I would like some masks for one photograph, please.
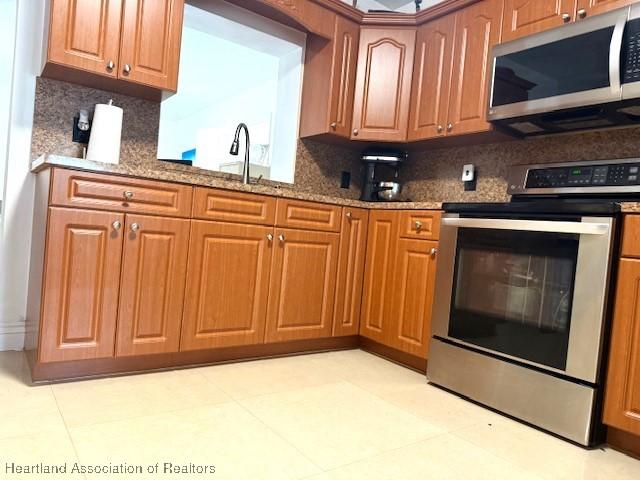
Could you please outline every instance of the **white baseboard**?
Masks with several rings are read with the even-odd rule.
[[[25,334],[25,327],[24,323],[18,322],[19,323],[4,324],[0,324],[0,351],[19,350],[24,350]]]

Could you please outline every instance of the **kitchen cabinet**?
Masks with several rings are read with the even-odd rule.
[[[433,300],[436,266],[437,242],[400,238],[397,243],[397,250],[394,263],[395,267],[392,284],[393,292],[391,296],[389,316],[391,320],[392,331],[393,335],[390,339],[390,345],[400,350],[427,359],[428,348],[431,331],[431,312]]]
[[[502,36],[502,41],[507,41],[529,35],[560,26],[575,20],[576,8],[576,0],[505,0]]]
[[[114,356],[114,350],[120,278],[124,215],[119,213],[68,209],[51,207],[48,214],[48,230],[46,244],[45,274],[42,287],[41,325],[38,360],[44,362],[93,359]]]
[[[638,2],[638,0],[577,0],[577,5],[576,16],[577,20],[591,16],[603,13]]]
[[[635,435],[640,435],[640,260],[627,258],[620,259],[615,299],[608,372],[605,391],[604,418],[604,423],[611,426]]]
[[[413,68],[413,76],[410,113],[409,117],[408,140],[420,140],[439,137],[446,134],[445,127],[448,122],[448,112],[453,59],[453,50],[455,30],[455,15],[451,14],[420,26],[417,31],[415,58]]]
[[[332,42],[317,36],[308,36],[306,49],[300,122],[300,136],[304,138],[324,134],[329,134],[350,139],[351,133],[359,35],[360,29],[358,24],[336,14],[335,21],[335,29]]]
[[[415,28],[371,27],[363,27],[360,32],[360,37],[354,102],[352,139],[357,140],[399,142],[406,142],[410,99],[412,74],[416,32]]]
[[[448,120],[446,127],[447,134],[456,135],[490,131],[492,126],[486,120],[488,101],[488,86],[491,74],[490,63],[491,47],[500,42],[503,0],[486,0],[471,5],[459,11],[456,15],[456,28],[453,67]]]
[[[181,345],[182,351],[263,343],[264,338],[273,237],[273,227],[234,224],[193,220],[192,225],[186,286],[187,293],[184,308]]]
[[[340,245],[334,314],[333,336],[352,335],[357,335],[359,327],[366,252],[368,217],[368,210],[344,207],[341,230]]]
[[[116,356],[126,356],[172,352],[178,351],[180,338],[190,227],[190,222],[186,219],[168,218],[126,214],[124,230],[124,242],[117,328]]]
[[[274,342],[327,337],[332,336],[333,316],[340,235],[336,233],[275,228],[275,234],[269,293],[265,342]]]
[[[438,232],[437,228],[427,229],[421,234],[422,228],[411,227],[407,232],[408,220],[435,224],[439,222],[440,212],[398,211],[372,211],[370,215],[360,334],[380,344],[423,359],[427,357],[430,332],[431,314],[435,276]]]
[[[101,1],[79,0],[51,0],[46,65],[43,73],[96,86],[103,86],[97,82],[101,76],[126,82],[131,82],[160,90],[176,91],[182,27],[184,0],[105,0]],[[69,70],[55,73],[58,66],[99,76],[74,76]]]

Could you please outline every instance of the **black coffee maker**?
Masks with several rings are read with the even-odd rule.
[[[401,164],[408,157],[407,153],[403,151],[390,149],[377,148],[365,150],[362,155],[361,159],[364,164],[364,168],[365,172],[361,195],[360,199],[364,201],[399,201],[402,188],[398,180],[398,171]]]

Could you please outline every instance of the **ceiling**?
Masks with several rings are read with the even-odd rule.
[[[345,3],[352,5],[355,3],[355,7],[365,12],[371,10],[379,10],[394,11],[404,13],[415,13],[416,9],[415,0],[354,0],[341,0]],[[441,3],[446,0],[422,0],[420,8],[425,9],[430,7],[436,4]]]

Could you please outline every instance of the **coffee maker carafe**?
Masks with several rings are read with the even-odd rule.
[[[383,149],[370,149],[364,151],[361,159],[364,164],[364,168],[365,172],[361,195],[360,199],[364,201],[398,201],[402,190],[401,185],[398,180],[398,171],[401,164],[407,157],[407,153],[399,150]]]

